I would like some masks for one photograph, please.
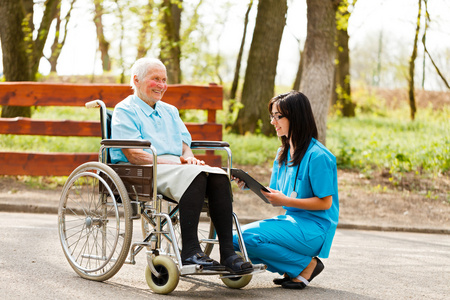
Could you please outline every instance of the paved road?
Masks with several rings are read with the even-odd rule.
[[[271,282],[276,275],[269,272],[255,275],[249,285],[241,290],[229,289],[215,276],[182,277],[176,290],[168,296],[155,295],[147,286],[144,277],[145,255],[141,254],[137,257],[137,265],[126,265],[111,279],[102,283],[85,280],[77,276],[65,259],[58,239],[56,215],[15,213],[0,213],[0,285],[0,299],[133,299],[147,297],[154,299],[207,299],[211,298],[226,299],[397,299],[450,299],[450,236],[434,234],[366,231],[349,230],[341,229],[337,232],[330,258],[324,260],[325,270],[309,287],[301,291],[287,290],[274,286]],[[140,238],[139,221],[135,225],[135,239]]]

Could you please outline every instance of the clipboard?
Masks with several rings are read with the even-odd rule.
[[[270,192],[269,190],[256,180],[247,173],[241,169],[232,168],[231,170],[231,174],[232,176],[244,181],[246,185],[245,186],[249,188],[251,190],[260,198],[266,203],[270,204],[270,203],[266,197],[261,193],[261,189],[262,190],[266,192]],[[227,171],[227,168],[222,168],[226,171]]]

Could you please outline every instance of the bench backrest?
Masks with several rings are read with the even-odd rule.
[[[6,82],[0,84],[0,105],[23,106],[84,106],[86,102],[98,99],[103,100],[107,107],[111,108],[132,93],[130,86],[123,84],[73,84],[26,82]],[[207,122],[201,123],[185,123],[194,140],[207,140],[218,141],[222,140],[222,125],[216,122],[216,111],[222,109],[222,87],[212,84],[208,86],[180,85],[170,85],[162,100],[173,105],[180,109],[198,109],[207,111]],[[73,169],[86,161],[98,161],[98,153],[48,153],[10,152],[0,151],[0,175],[62,176],[70,174]],[[0,118],[0,134],[31,135],[62,136],[74,136],[83,137],[96,136],[101,137],[100,121],[48,120],[41,120],[19,117],[17,118]],[[210,165],[220,165],[220,157],[208,150],[204,158]]]

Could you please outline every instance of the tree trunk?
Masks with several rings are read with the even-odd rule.
[[[300,57],[298,69],[295,80],[293,86],[293,90],[298,90],[300,89],[300,85],[302,76],[303,68],[303,61],[304,61],[303,57],[304,51],[300,50]]]
[[[240,70],[242,57],[244,49],[245,42],[249,17],[249,14],[253,5],[253,0],[250,0],[247,11],[245,15],[244,25],[243,36],[241,42],[240,48],[237,59],[236,64],[235,72],[233,81],[230,93],[230,99],[236,99],[237,88],[238,88]]]
[[[125,33],[123,9],[118,0],[115,0],[116,5],[119,16],[120,26],[120,30],[119,51],[119,64],[122,70],[121,72],[120,79],[120,83],[125,83],[125,69],[123,51],[123,42]]]
[[[348,0],[340,0],[336,14],[336,23],[337,28],[336,43],[337,59],[336,61],[334,87],[332,97],[332,103],[338,113],[345,117],[355,117],[355,109],[356,105],[352,102],[351,96],[350,73],[350,62],[348,42],[349,42],[348,27],[349,20],[351,15],[349,11],[349,4]],[[354,7],[356,4],[357,0],[352,1]]]
[[[233,125],[232,130],[241,134],[248,132],[255,133],[259,128],[258,122],[262,120],[261,132],[268,135],[273,133],[273,126],[270,125],[267,108],[268,102],[273,97],[277,63],[280,44],[286,21],[287,5],[287,0],[260,0],[258,6],[258,10],[254,32],[248,59],[241,100],[244,107],[239,111],[237,119]]]
[[[27,19],[28,20],[33,20],[34,16],[34,0],[21,0],[25,14],[25,16]],[[29,29],[30,27],[30,32],[34,32],[35,28],[34,26],[34,22],[29,22],[28,25]],[[21,2],[19,1],[18,1],[16,2]]]
[[[417,49],[418,39],[420,28],[421,8],[421,4],[422,0],[419,0],[418,3],[419,4],[418,8],[418,12],[414,42],[413,47],[413,52],[412,52],[409,64],[409,79],[408,77],[409,85],[409,96],[410,112],[410,116],[411,120],[415,120],[416,109],[414,85],[415,60],[417,56]]]
[[[335,40],[336,24],[335,20],[336,10],[334,1],[330,0],[307,0],[307,17],[308,21],[307,30],[307,36],[304,49],[304,69],[300,86],[300,91],[304,93],[310,100],[318,129],[319,139],[322,143],[326,144],[326,130],[327,116],[332,93],[335,66],[334,61],[336,53],[334,44]]]
[[[35,81],[38,70],[40,59],[42,58],[44,46],[47,39],[50,26],[60,6],[61,0],[49,0],[45,1],[45,7],[41,22],[35,39],[33,39],[34,31],[34,25],[33,21],[34,17],[33,4],[33,0],[2,0],[0,7],[0,36],[2,43],[2,49],[4,73],[6,81]],[[14,117],[18,116],[31,117],[31,108],[18,106],[14,107],[8,106],[3,106],[2,111],[2,117]]]
[[[160,59],[165,65],[167,69],[168,82],[174,84],[181,83],[181,76],[180,59],[181,55],[180,40],[180,36],[181,14],[182,10],[181,6],[182,0],[175,1],[173,0],[163,0],[161,9],[162,13],[162,22],[164,25],[161,35],[161,46]]]
[[[30,81],[31,78],[29,61],[26,52],[27,46],[24,41],[24,33],[22,30],[22,22],[24,19],[24,9],[20,1],[14,0],[3,0],[0,6],[0,34],[3,59],[3,70],[6,81]],[[31,117],[31,107],[15,106],[3,106],[2,110],[1,117],[17,117],[15,116]]]
[[[107,72],[111,70],[111,63],[110,59],[109,52],[110,43],[106,39],[104,35],[102,20],[103,12],[103,0],[94,0],[95,10],[94,23],[96,27],[97,37],[99,44],[99,49],[101,53],[102,66],[103,70]]]
[[[51,24],[53,20],[56,16],[61,4],[61,0],[47,0],[45,4],[45,8],[43,16],[38,30],[38,34],[36,39],[32,43],[34,44],[29,49],[33,49],[32,54],[30,61],[32,80],[35,81],[35,76],[38,71],[40,60],[43,55],[43,51],[48,35]]]
[[[350,73],[350,64],[349,49],[348,45],[349,37],[347,29],[343,30],[337,29],[337,54],[336,77],[336,82],[335,80],[336,88],[335,92],[336,96],[336,105],[337,109],[341,111],[343,117],[355,117],[355,109],[356,105],[352,101],[351,96]]]
[[[51,72],[56,72],[57,61],[59,57],[61,50],[59,41],[60,31],[61,22],[60,11],[57,13],[56,20],[56,30],[55,35],[52,46],[51,47],[51,55],[48,59],[49,62],[51,66]]]

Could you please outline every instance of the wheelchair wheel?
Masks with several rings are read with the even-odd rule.
[[[168,257],[159,255],[153,258],[152,261],[155,268],[161,275],[159,278],[152,274],[149,267],[147,265],[145,272],[145,277],[148,285],[155,293],[162,294],[168,294],[176,288],[178,284],[180,275],[178,269],[176,265],[172,259]]]
[[[234,277],[229,277],[221,278],[222,281],[227,287],[235,289],[239,289],[244,287],[247,286],[250,282],[253,276],[251,275],[242,275],[244,276]],[[237,251],[236,253],[240,256],[243,257],[242,253]]]
[[[69,177],[63,188],[60,200],[58,216],[60,241],[65,255],[71,266],[81,277],[92,280],[101,281],[109,279],[119,271],[128,255],[132,237],[132,230],[131,207],[127,191],[120,177],[107,165],[97,162],[88,162],[75,169]]]
[[[222,281],[227,287],[235,289],[239,289],[244,287],[248,285],[252,279],[252,275],[245,275],[243,276],[237,277],[221,278]]]
[[[200,244],[202,250],[205,254],[210,255],[212,251],[214,244],[211,243],[201,242],[207,239],[211,240],[216,238],[216,232],[213,224],[209,218],[208,219],[206,228],[202,228],[201,223],[198,230],[198,236]],[[162,208],[162,212],[167,213],[171,218],[175,235],[180,253],[181,251],[181,231],[179,219],[179,213],[177,208],[174,204],[167,201],[163,201]],[[161,242],[161,248],[162,254],[169,255],[173,254],[172,241],[171,237],[167,234],[163,234]],[[146,218],[142,217],[141,222],[143,237],[146,238],[157,224],[154,221],[148,222]],[[161,223],[161,229],[167,229],[167,224],[162,218]],[[205,215],[205,212],[201,213]]]

